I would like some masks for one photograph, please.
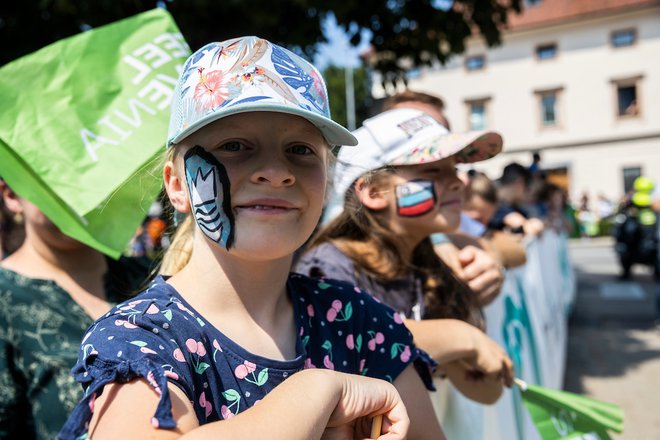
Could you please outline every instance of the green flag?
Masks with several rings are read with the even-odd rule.
[[[577,439],[592,440],[609,440],[608,430],[620,433],[623,431],[623,411],[619,406],[589,398],[569,392],[556,390],[528,384],[517,378],[516,383],[521,391],[523,400],[540,435],[543,440]]]
[[[64,233],[117,259],[157,195],[162,179],[156,162],[164,148],[169,118],[170,103],[180,68],[191,52],[171,17],[163,8],[154,10],[62,40],[0,68],[0,100],[3,104],[0,114],[0,174],[15,192],[38,206]]]

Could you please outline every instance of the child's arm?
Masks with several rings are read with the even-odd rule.
[[[513,380],[513,364],[502,348],[478,328],[459,320],[451,319],[434,319],[420,321],[406,320],[405,324],[412,333],[416,345],[421,349],[427,352],[447,373],[450,380],[465,396],[482,403],[494,403],[502,392],[502,382],[510,387]]]
[[[159,398],[145,380],[135,380],[125,384],[114,383],[106,387],[105,393],[96,400],[94,416],[90,425],[90,438],[97,440],[125,437],[161,440],[178,438],[195,439],[244,437],[294,440],[320,439],[326,429],[331,429],[352,433],[355,428],[364,437],[368,436],[372,415],[384,414],[384,430],[390,433],[379,438],[395,440],[405,438],[409,422],[405,408],[395,388],[385,381],[314,368],[297,373],[278,386],[255,406],[230,419],[199,426],[190,401],[177,386],[170,384],[168,388],[171,395],[173,416],[177,423],[176,430],[155,429],[149,422]],[[357,419],[361,419],[359,423],[353,423]]]
[[[408,435],[408,439],[413,440],[424,439],[447,440],[441,428],[430,400],[428,392],[423,383],[413,364],[409,364],[403,372],[394,380],[394,384],[399,392],[408,412],[410,419],[410,427]]]

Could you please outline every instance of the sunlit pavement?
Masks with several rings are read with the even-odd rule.
[[[651,269],[644,266],[634,266],[632,279],[624,282],[618,279],[620,269],[613,248],[613,241],[608,238],[571,241],[570,250],[578,281],[578,293],[570,321],[565,389],[621,405],[625,413],[625,433],[612,437],[618,439],[660,439],[660,327],[656,327],[656,292],[660,286],[654,282]]]

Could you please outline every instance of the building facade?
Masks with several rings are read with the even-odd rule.
[[[533,152],[540,152],[541,166],[552,179],[568,189],[572,200],[577,201],[585,191],[593,202],[600,193],[614,201],[621,198],[638,175],[647,175],[660,187],[660,1],[636,0],[602,1],[576,0],[529,0],[523,15],[511,17],[511,28],[504,32],[500,48],[488,49],[478,37],[470,41],[464,56],[454,58],[448,64],[420,70],[409,78],[408,88],[441,96],[446,104],[446,113],[454,131],[489,129],[499,131],[506,141],[503,154],[477,166],[492,178],[497,178],[505,164],[514,161],[526,165],[531,163]],[[383,89],[373,88],[375,98],[383,97]]]

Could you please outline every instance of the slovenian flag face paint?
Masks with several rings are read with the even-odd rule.
[[[414,180],[396,186],[395,191],[397,202],[397,211],[400,216],[407,217],[413,217],[423,215],[434,209],[436,202],[436,197],[434,187],[434,182],[430,180]]]

